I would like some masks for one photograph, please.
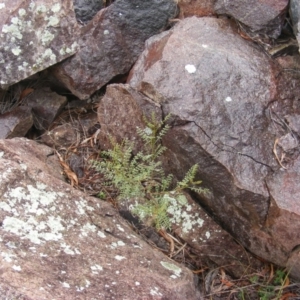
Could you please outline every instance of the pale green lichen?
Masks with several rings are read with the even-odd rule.
[[[60,3],[57,3],[53,5],[51,9],[54,13],[60,12],[58,11],[62,8],[61,7]]]
[[[20,17],[27,15],[26,14],[26,10],[22,8],[20,9],[19,9],[18,13]]]
[[[161,261],[160,264],[165,268],[171,271],[178,277],[180,277],[180,275],[182,271],[182,269],[174,264],[173,263]]]
[[[17,56],[22,52],[22,51],[18,45],[17,47],[16,47],[11,50],[14,55]]]
[[[48,45],[54,38],[56,36],[47,30],[46,29],[41,37],[41,41],[43,46],[44,46]]]

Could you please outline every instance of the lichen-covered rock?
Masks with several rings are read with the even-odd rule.
[[[72,0],[30,1],[32,0],[20,1],[3,0],[0,4],[0,73],[0,87],[5,88],[42,70],[68,57],[76,52],[77,48],[77,38],[79,31],[74,13]]]
[[[250,0],[252,1],[237,0],[233,1],[217,0],[215,3],[215,9],[216,13],[229,15],[231,16],[240,22],[251,28],[251,31],[267,35],[273,38],[278,38],[281,32],[283,24],[287,10],[289,2],[288,0],[278,0],[270,1]]]
[[[90,21],[103,6],[103,0],[73,0],[74,5],[74,9],[76,16],[77,20],[84,23]]]
[[[299,177],[298,169],[299,143],[297,130],[290,132],[298,127],[294,117],[300,113],[299,96],[300,81],[298,72],[280,72],[280,68],[262,52],[240,37],[228,21],[210,18],[192,18],[182,20],[171,30],[148,40],[146,48],[131,72],[129,84],[154,101],[160,104],[164,115],[171,113],[173,117],[172,128],[164,138],[164,144],[170,150],[165,154],[169,161],[166,166],[168,171],[182,178],[189,168],[196,163],[200,165],[199,178],[210,189],[210,193],[202,196],[198,199],[221,223],[231,233],[248,249],[257,255],[285,267],[291,251],[300,244],[300,213],[295,202],[297,198]],[[293,274],[300,274],[300,270],[296,269]],[[292,127],[287,128],[288,121]],[[185,36],[185,43],[181,42]]]
[[[75,95],[81,99],[85,99],[107,83],[117,75],[124,74],[128,72],[144,48],[144,43],[147,38],[162,31],[168,25],[169,19],[175,16],[177,12],[176,3],[172,0],[164,0],[160,1],[150,0],[146,1],[142,0],[130,1],[132,0],[117,0],[107,8],[100,11],[88,25],[83,28],[81,37],[78,42],[80,45],[80,49],[76,55],[66,60],[55,67],[54,72],[57,78]]]
[[[51,148],[25,139],[13,139],[11,140],[0,140],[0,193],[1,197],[0,206],[0,254],[1,271],[0,278],[0,287],[1,295],[12,296],[22,299],[64,299],[68,300],[83,299],[200,299],[194,285],[192,272],[171,260],[160,252],[155,251],[132,231],[129,226],[109,204],[88,196],[78,190],[74,190],[61,179],[59,163]]]

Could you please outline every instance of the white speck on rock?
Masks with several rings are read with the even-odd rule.
[[[13,270],[18,271],[18,272],[22,270],[21,267],[22,266],[18,266],[14,265],[12,266]]]
[[[0,9],[3,9],[5,7],[5,3],[0,3]]]
[[[232,100],[232,98],[228,96],[228,97],[225,98],[226,103],[227,102],[231,102]]]
[[[68,288],[70,288],[70,285],[66,282],[64,282],[62,283],[63,287]]]
[[[183,270],[174,264],[169,262],[160,261],[162,262],[160,262],[163,267],[173,272],[175,276],[176,275],[178,277],[180,277],[180,274],[182,271]]]
[[[191,74],[196,72],[196,67],[194,65],[188,64],[185,66],[185,70],[189,73]]]
[[[103,271],[103,267],[99,265],[96,264],[90,267],[92,271],[93,274],[99,274],[99,271]]]
[[[211,235],[209,231],[208,230],[205,234],[206,238],[209,239]]]
[[[204,48],[208,48],[208,45],[204,44],[202,44],[203,49]]]
[[[27,14],[26,13],[25,9],[21,8],[22,9],[19,9],[18,13],[21,18],[23,16]]]
[[[153,296],[162,296],[162,293],[159,292],[159,288],[155,287],[154,288],[150,290],[150,294]]]
[[[16,47],[11,50],[14,55],[17,56],[21,53],[21,50],[19,46]]]
[[[110,33],[109,30],[104,30],[103,34],[104,32],[104,35],[108,35]]]
[[[126,259],[126,258],[122,256],[117,255],[116,254],[115,259],[120,261],[124,259]]]
[[[140,282],[135,282],[135,285],[138,286],[140,285]]]
[[[102,238],[106,238],[106,236],[103,232],[99,231],[98,230],[97,235]]]

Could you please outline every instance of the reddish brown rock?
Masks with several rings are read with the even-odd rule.
[[[215,14],[214,7],[214,0],[179,0],[178,3],[179,9],[180,11],[179,16],[180,18],[184,18],[192,16],[196,16],[200,17],[207,16],[211,16]]]
[[[77,39],[79,31],[74,13],[72,0],[61,1],[57,0],[45,1],[31,1],[3,0],[0,5],[0,10],[1,14],[0,21],[0,37],[1,41],[0,48],[0,87],[5,88],[42,70],[68,57],[76,52],[77,48]]]
[[[42,130],[46,130],[51,124],[59,113],[60,113],[67,102],[67,98],[63,96],[59,95],[52,91],[48,88],[42,88],[35,90],[31,93],[24,99],[23,104],[31,108],[34,118],[34,124],[37,129]]]
[[[0,256],[1,269],[0,280],[0,292],[8,297],[14,296],[20,299],[64,299],[68,300],[81,299],[197,299],[201,298],[195,287],[192,272],[171,260],[160,252],[154,250],[134,233],[129,226],[109,204],[88,196],[78,190],[74,190],[60,179],[60,166],[57,158],[52,155],[53,150],[47,147],[25,139],[13,139],[11,140],[0,140],[0,183],[0,219],[1,223]],[[51,165],[46,164],[49,160],[53,161]]]
[[[299,190],[296,185],[300,177],[296,171],[292,175],[281,167],[293,169],[299,155],[297,133],[291,133],[284,123],[280,126],[276,123],[300,111],[298,98],[299,92],[299,77],[297,73],[282,72],[267,56],[249,43],[239,37],[228,21],[210,18],[190,18],[182,21],[170,31],[147,40],[146,49],[131,72],[129,84],[143,94],[160,103],[164,115],[171,113],[173,117],[172,128],[164,139],[164,144],[170,149],[166,155],[168,160],[167,169],[181,178],[193,164],[198,163],[200,167],[199,177],[212,193],[198,199],[242,245],[257,255],[285,267],[292,249],[300,244],[299,230],[300,226],[300,215],[294,208],[295,202],[294,193]],[[282,185],[287,177],[290,186],[283,191],[291,195],[282,197],[280,192],[276,193],[268,186],[273,182],[272,189],[283,179]],[[185,44],[181,43],[181,37],[185,35]],[[276,217],[269,217],[273,210]],[[276,147],[277,158],[274,152],[274,143]],[[270,226],[267,220],[272,220]],[[281,233],[277,238],[279,228]],[[235,48],[228,46],[234,44]]]
[[[20,106],[21,107],[17,107],[11,111],[0,115],[0,138],[3,139],[17,137],[21,137],[25,136],[29,129],[32,127],[33,123],[33,119],[31,111],[31,108]]]
[[[173,18],[176,14],[176,3],[172,0],[163,0],[158,2],[153,0],[146,1],[142,0],[136,1],[120,0],[115,2],[106,9],[101,10],[87,26],[83,28],[81,36],[79,40],[80,49],[76,55],[64,61],[55,68],[54,72],[58,79],[75,95],[81,99],[85,99],[103,86],[116,76],[127,73],[130,69],[144,48],[144,43],[147,38],[162,31],[168,25],[169,19]]]
[[[173,201],[168,210],[172,224],[172,229],[181,239],[192,247],[194,252],[199,254],[199,258],[204,265],[215,267],[215,265],[226,268],[225,270],[238,277],[243,276],[249,267],[254,268],[259,266],[260,262],[244,250],[242,246],[237,244],[233,238],[214,221],[207,214],[199,205],[194,202],[190,196],[186,194],[185,204]],[[125,138],[127,138],[135,143],[136,151],[143,149],[143,141],[136,135],[136,127],[144,128],[143,115],[149,116],[154,111],[158,120],[163,119],[159,105],[136,91],[128,85],[115,84],[108,86],[107,91],[100,103],[98,109],[98,116],[101,126],[100,145],[105,145],[109,136],[113,137],[120,142]],[[128,216],[128,207],[135,205],[135,200],[127,200],[119,204],[123,215]]]
[[[220,0],[216,0],[214,9],[216,13],[229,15],[250,28],[254,32],[265,34],[273,38],[278,38],[281,32],[284,20],[287,12],[289,1],[287,0],[264,1],[256,0],[247,1],[239,0],[232,1]]]

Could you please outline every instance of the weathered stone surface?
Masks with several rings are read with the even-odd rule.
[[[61,1],[57,0],[45,1],[40,0],[36,1],[19,1],[3,0],[0,5],[0,10],[1,14],[0,21],[0,37],[1,41],[0,46],[0,87],[5,88],[66,58],[75,53],[77,49],[77,44],[76,42],[79,31],[76,20],[71,0]]]
[[[1,276],[0,290],[4,293],[15,295],[22,299],[143,299],[199,299],[194,285],[191,271],[175,263],[159,252],[154,250],[132,232],[128,224],[124,222],[112,206],[97,199],[90,197],[59,180],[59,163],[56,157],[50,155],[54,151],[47,147],[25,139],[0,140],[1,198],[0,204],[1,236],[0,246]],[[46,161],[55,158],[50,167]]]
[[[246,252],[242,246],[237,244],[232,237],[210,218],[199,205],[194,202],[188,194],[186,194],[186,203],[182,205],[173,203],[168,209],[173,226],[173,230],[182,240],[190,245],[199,256],[203,265],[213,266],[217,265],[223,267],[232,274],[238,277],[244,275],[249,265],[254,268],[260,265],[259,261]],[[108,136],[113,136],[119,143],[125,138],[135,142],[136,150],[140,150],[142,146],[143,142],[136,134],[136,127],[144,128],[145,125],[142,119],[142,115],[150,116],[151,112],[155,112],[158,120],[161,121],[162,117],[162,113],[157,103],[142,95],[128,85],[115,84],[107,86],[107,91],[100,103],[98,107],[98,115],[101,126],[100,145],[106,145]],[[135,205],[135,200],[127,200],[119,205],[122,215],[128,216],[128,207]]]
[[[22,106],[16,108],[12,111],[0,115],[0,139],[10,138],[17,137],[21,137],[25,136],[29,129],[32,127],[33,123],[33,118],[31,112],[31,108],[30,108]]]
[[[172,113],[173,117],[173,126],[164,139],[164,143],[170,150],[166,155],[169,160],[167,169],[181,178],[190,167],[197,162],[200,166],[199,178],[210,189],[210,193],[198,199],[243,245],[257,255],[285,267],[290,253],[294,247],[300,244],[299,230],[300,224],[300,217],[296,210],[291,216],[294,205],[293,195],[285,198],[285,209],[282,205],[282,200],[271,194],[266,183],[266,177],[275,176],[274,182],[280,181],[280,176],[292,178],[282,170],[273,152],[274,145],[277,139],[287,134],[289,130],[279,130],[275,122],[279,122],[286,116],[299,111],[298,91],[299,83],[299,74],[293,73],[294,78],[279,80],[281,74],[271,60],[256,48],[239,37],[232,29],[226,20],[207,18],[192,18],[184,20],[170,31],[149,39],[145,50],[131,72],[129,84],[161,105],[164,114]],[[287,167],[292,166],[299,152],[296,148],[281,154],[278,149],[279,159],[286,157],[290,163],[282,162]],[[268,220],[274,201],[282,218],[272,218],[273,226],[268,226]],[[298,190],[295,185],[299,180],[299,175],[295,174],[287,193]],[[185,36],[185,43],[180,42]],[[292,221],[288,222],[289,216]]]
[[[90,21],[96,15],[99,10],[103,8],[103,0],[73,0],[74,5],[74,9],[76,16],[77,20],[84,23]]]
[[[60,125],[53,124],[53,128],[46,132],[41,136],[41,141],[45,144],[51,147],[55,147],[58,149],[62,148],[66,148],[77,145],[86,138],[86,136],[90,135],[89,130],[98,123],[97,116],[96,112],[92,112],[81,115],[73,115],[70,111],[70,118],[64,119],[62,115],[59,118]]]
[[[299,1],[295,0],[291,0],[290,3],[290,7],[289,12],[292,20],[293,26],[293,30],[295,35],[296,35],[299,46],[300,44],[300,5]]]
[[[144,47],[144,43],[147,38],[162,31],[167,25],[169,19],[175,16],[176,12],[176,3],[172,0],[163,0],[158,2],[154,0],[145,1],[141,0],[135,1],[123,0],[116,1],[106,9],[101,10],[87,26],[83,29],[81,38],[79,39],[80,49],[76,55],[66,60],[57,66],[54,72],[59,80],[75,95],[81,99],[85,99],[108,82],[117,75],[127,73],[142,51]]]
[[[219,14],[224,14],[229,15],[246,25],[253,31],[265,34],[273,38],[277,38],[280,35],[283,23],[287,11],[289,0],[262,1],[258,0],[245,1],[241,0],[234,1],[216,0],[215,3],[215,12]]]
[[[184,18],[192,16],[196,16],[200,17],[213,15],[215,14],[214,9],[214,0],[179,0],[178,4],[180,11],[180,15],[179,13],[180,18]]]
[[[60,113],[67,102],[67,98],[59,95],[52,91],[48,88],[43,88],[35,90],[31,93],[24,99],[23,104],[31,108],[32,108],[32,112],[34,117],[34,124],[37,129],[42,130],[46,130],[51,124],[58,114]]]

